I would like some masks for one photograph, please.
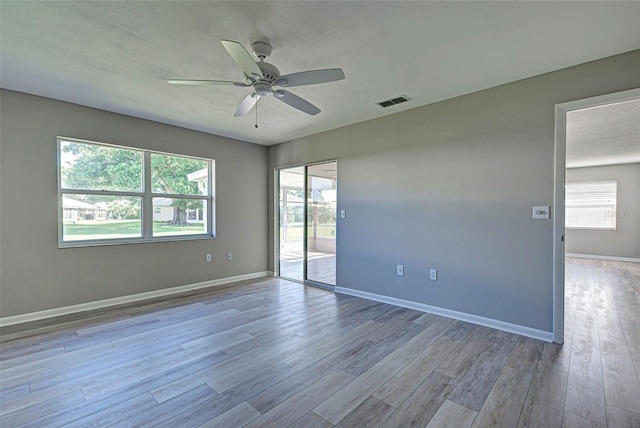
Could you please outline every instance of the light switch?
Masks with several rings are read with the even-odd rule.
[[[533,206],[533,219],[549,219],[550,217],[550,207],[548,206]]]
[[[340,217],[341,219],[345,219],[346,217],[346,210],[341,210],[340,213]]]

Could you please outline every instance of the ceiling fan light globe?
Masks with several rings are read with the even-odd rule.
[[[255,91],[258,96],[266,96],[270,94],[271,92],[271,88],[268,84],[264,83],[257,83],[253,86]]]

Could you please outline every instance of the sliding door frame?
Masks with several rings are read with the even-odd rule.
[[[274,222],[273,226],[274,234],[274,273],[276,277],[281,277],[280,266],[280,204],[280,172],[287,169],[304,167],[304,195],[303,214],[304,218],[303,235],[303,280],[299,281],[295,279],[287,278],[283,278],[291,281],[326,289],[333,291],[336,286],[307,279],[308,245],[308,202],[307,198],[308,186],[308,168],[311,166],[335,162],[337,169],[338,162],[336,158],[306,163],[278,167],[274,169]],[[339,235],[336,231],[336,241]],[[336,217],[336,230],[338,223]],[[337,247],[336,249],[336,258],[337,256]]]

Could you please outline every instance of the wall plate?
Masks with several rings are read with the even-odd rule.
[[[549,219],[550,217],[550,206],[533,206],[533,219]]]

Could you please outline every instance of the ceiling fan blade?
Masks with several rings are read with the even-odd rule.
[[[273,92],[275,98],[301,111],[310,115],[314,115],[318,114],[321,110],[309,102],[300,97],[289,92],[284,90],[278,90]]]
[[[250,76],[257,75],[258,77],[262,77],[262,72],[257,64],[247,50],[238,42],[226,40],[221,40],[221,42],[229,54],[240,68],[244,71],[245,75]]]
[[[252,86],[246,83],[231,81],[207,80],[195,80],[173,79],[166,79],[167,83],[177,85],[231,85],[245,87]]]
[[[234,112],[234,117],[243,117],[254,107],[258,100],[258,96],[254,93],[251,93],[244,98],[238,107],[235,113]]]
[[[280,76],[274,84],[275,85],[290,87],[297,86],[302,86],[335,81],[345,79],[344,71],[338,67],[333,69],[327,69],[306,71]]]

